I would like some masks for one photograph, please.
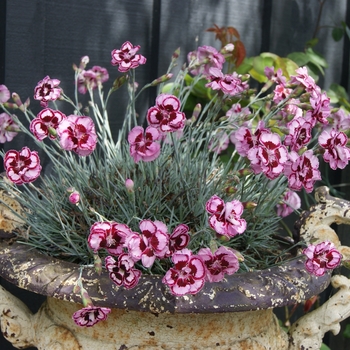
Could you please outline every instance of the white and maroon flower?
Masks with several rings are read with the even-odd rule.
[[[289,190],[284,194],[283,201],[277,205],[277,215],[281,217],[285,217],[289,215],[300,208],[301,206],[301,200],[299,196],[296,192]]]
[[[146,63],[146,58],[140,54],[137,54],[137,52],[140,48],[140,45],[134,46],[128,41],[125,41],[122,46],[120,50],[114,49],[111,53],[112,58],[111,63],[112,65],[117,66],[120,72],[126,72],[132,69],[136,68],[140,65]]]
[[[311,92],[318,88],[314,80],[310,75],[309,77],[308,71],[306,67],[299,67],[296,71],[297,75],[295,76],[291,76],[290,83],[294,85],[302,85],[305,89],[307,92]]]
[[[188,52],[188,61],[190,65],[190,74],[197,75],[202,74],[206,76],[210,76],[209,69],[213,67],[221,70],[225,61],[224,56],[213,47],[209,46],[200,46],[196,51]]]
[[[209,282],[221,282],[224,278],[225,274],[231,275],[238,271],[239,267],[239,262],[237,257],[235,254],[233,249],[224,246],[220,246],[213,254],[209,248],[203,248],[198,251],[198,256],[201,257],[205,265],[206,271],[206,277]]]
[[[251,163],[251,166],[254,172],[257,173],[263,172],[269,179],[274,179],[278,177],[282,173],[284,169],[284,165],[288,159],[288,152],[285,146],[281,142],[280,136],[278,134],[266,132],[261,132],[257,145],[249,150],[247,156]]]
[[[318,141],[321,147],[325,149],[323,156],[324,161],[329,163],[331,169],[336,170],[337,168],[344,169],[347,165],[350,158],[350,150],[347,146],[348,138],[345,133],[336,131],[337,130],[333,129],[329,131],[325,130],[319,135]]]
[[[54,101],[60,98],[61,94],[61,88],[58,87],[60,83],[60,80],[56,79],[52,79],[48,76],[46,76],[43,80],[39,81],[37,85],[34,90],[34,99],[39,100],[42,107],[46,108],[48,104],[49,101]]]
[[[259,143],[259,138],[262,133],[271,133],[270,129],[265,128],[263,122],[259,122],[258,126],[253,134],[251,129],[245,126],[241,127],[234,132],[230,134],[230,141],[234,144],[237,151],[239,155],[243,156],[247,156],[250,149],[256,147]]]
[[[75,312],[72,317],[74,321],[78,326],[83,327],[91,327],[95,325],[97,323],[101,321],[106,320],[108,315],[111,311],[111,309],[110,308],[102,307],[89,306],[81,309]]]
[[[331,119],[333,123],[332,122],[332,127],[338,131],[350,129],[350,113],[346,113],[344,109],[340,108],[340,109],[331,115]]]
[[[181,104],[179,99],[175,96],[168,94],[159,94],[156,99],[156,105],[150,108],[147,113],[147,120],[150,125],[158,129],[162,132],[169,132],[181,130],[184,128],[186,119],[184,113],[180,111]]]
[[[284,140],[284,145],[289,146],[292,151],[298,152],[302,148],[307,145],[310,141],[312,136],[312,123],[308,121],[308,119],[301,117],[293,119],[291,122],[290,121],[287,125],[289,129],[289,135],[286,136]]]
[[[247,225],[245,220],[240,218],[244,209],[242,204],[239,200],[234,200],[230,202],[225,203],[221,198],[216,195],[214,195],[207,201],[206,206],[206,211],[212,215],[209,219],[209,223],[212,228],[220,235],[224,235],[230,238],[243,233],[246,229]]]
[[[136,261],[141,260],[144,267],[149,268],[152,266],[156,258],[164,258],[168,252],[169,248],[169,237],[166,225],[160,221],[142,220],[139,225],[142,235],[135,233],[127,237],[126,243],[130,256]]]
[[[179,224],[173,231],[169,238],[169,251],[166,256],[171,256],[174,252],[179,251],[187,247],[188,244],[190,240],[190,237],[188,233],[189,232],[189,228],[188,226],[184,224]]]
[[[5,103],[9,100],[11,96],[10,92],[6,86],[1,84],[0,87],[0,103]]]
[[[326,241],[327,242],[322,242],[316,245],[310,245],[302,251],[307,257],[305,264],[306,269],[311,273],[317,276],[323,276],[327,270],[332,270],[339,266],[341,262],[342,256],[333,243]]]
[[[110,278],[116,285],[121,286],[127,289],[131,289],[136,286],[141,276],[142,272],[134,267],[134,261],[128,254],[124,253],[119,256],[117,262],[112,256],[107,256],[105,260],[105,264],[106,268],[109,273]]]
[[[130,154],[133,158],[135,163],[139,162],[141,160],[147,162],[155,160],[159,156],[160,152],[160,144],[156,142],[161,136],[160,132],[155,128],[151,126],[148,126],[145,131],[142,126],[136,126],[129,132],[128,137],[128,141],[130,145]]]
[[[90,233],[88,239],[88,243],[91,249],[96,252],[100,249],[106,249],[110,254],[114,255],[118,255],[123,253],[123,249],[125,245],[126,238],[133,233],[127,225],[118,223],[111,221],[113,222],[96,222],[92,225],[90,229]]]
[[[172,293],[177,296],[182,296],[186,294],[195,294],[199,292],[204,285],[205,279],[205,267],[203,262],[201,258],[195,255],[188,249],[184,249],[174,253],[171,258],[174,266],[167,271],[162,280],[164,284],[168,285]]]
[[[285,164],[284,173],[288,178],[289,188],[293,190],[299,191],[304,187],[307,193],[312,192],[314,185],[316,181],[321,179],[320,171],[318,170],[319,164],[318,158],[314,155],[312,150],[308,150],[301,155],[293,151],[289,153],[289,161]]]
[[[84,70],[79,73],[78,80],[78,91],[83,94],[85,94],[89,88],[91,90],[95,89],[101,84],[109,80],[109,75],[107,69],[99,66],[93,66],[92,68],[88,70]]]
[[[63,149],[68,151],[72,151],[76,153],[81,156],[86,156],[92,153],[96,147],[97,141],[97,137],[93,120],[87,116],[83,116],[69,115],[61,121],[57,128],[57,132],[60,138],[60,144]]]
[[[31,121],[30,125],[30,129],[32,133],[33,133],[37,140],[41,141],[47,137],[47,136],[51,139],[55,139],[57,135],[56,130],[61,121],[66,118],[65,114],[57,110],[53,110],[49,108],[46,108],[39,112],[36,118]]]
[[[326,119],[331,115],[330,99],[324,91],[323,94],[319,88],[314,90],[313,90],[310,95],[310,104],[313,108],[314,109],[308,111],[306,115],[311,115],[311,116],[315,122],[318,121],[324,125],[328,124],[328,120]]]
[[[40,164],[40,160],[37,151],[32,151],[27,147],[23,147],[21,151],[11,150],[5,153],[4,160],[4,165],[6,172],[8,178],[14,183],[18,185],[35,181],[39,176],[42,168]]]
[[[0,143],[3,143],[11,141],[18,133],[19,129],[18,125],[14,122],[10,115],[6,113],[1,113],[0,116]]]
[[[209,73],[210,71],[210,76],[207,78],[211,81],[205,86],[211,88],[214,90],[220,90],[224,93],[232,96],[240,94],[249,88],[248,83],[242,81],[241,76],[235,72],[231,74],[223,74],[222,71],[216,68],[210,68]]]

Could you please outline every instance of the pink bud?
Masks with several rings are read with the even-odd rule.
[[[221,51],[223,53],[229,53],[233,51],[234,49],[234,45],[232,43],[228,43],[230,44],[225,45]]]
[[[83,56],[81,59],[79,69],[84,70],[86,66],[89,62],[89,57],[87,56]]]
[[[134,191],[134,184],[133,180],[129,179],[128,178],[125,182],[125,187],[126,185],[127,190],[129,193],[133,193]]]
[[[78,204],[80,200],[80,196],[79,192],[75,191],[74,191],[69,195],[69,199],[70,203],[77,205]]]

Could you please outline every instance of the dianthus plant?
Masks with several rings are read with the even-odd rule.
[[[344,111],[331,108],[329,99],[303,67],[298,68],[293,75],[286,77],[272,67],[264,69],[269,82],[257,93],[249,88],[249,76],[223,73],[225,56],[233,50],[233,44],[228,45],[220,52],[212,47],[204,46],[188,54],[188,61],[174,78],[171,72],[175,65],[179,52],[175,51],[169,69],[164,75],[137,91],[135,72],[148,62],[139,51],[140,47],[127,42],[112,51],[111,61],[113,74],[119,74],[108,91],[103,90],[109,79],[108,69],[97,66],[87,69],[89,58],[85,55],[78,66],[74,65],[76,94],[73,100],[64,94],[58,79],[44,77],[34,89],[34,99],[39,101],[42,109],[36,116],[29,109],[29,100],[23,103],[17,93],[10,94],[5,86],[1,86],[1,105],[4,110],[0,120],[0,141],[10,141],[20,131],[34,138],[39,151],[30,149],[26,146],[19,150],[12,149],[2,155],[8,180],[1,185],[12,193],[30,214],[21,219],[26,223],[16,231],[20,241],[56,257],[88,266],[94,262],[97,269],[106,268],[113,284],[126,289],[134,288],[142,274],[161,274],[163,282],[175,296],[198,293],[206,282],[217,282],[236,272],[268,267],[292,256],[287,251],[281,250],[278,237],[281,218],[300,208],[299,191],[312,192],[316,182],[321,179],[319,156],[334,169],[346,167],[350,158],[346,130],[350,117]],[[109,125],[108,100],[125,82],[130,99],[126,110],[123,127],[113,136]],[[335,248],[331,247],[321,258],[313,258],[309,248],[305,250],[308,260],[306,269],[319,275],[326,269],[337,267],[339,260]],[[82,311],[74,314],[76,324],[89,326],[106,318],[109,311],[96,308],[87,301]],[[156,86],[159,93],[145,115],[137,117],[135,101],[144,88]],[[48,156],[53,170],[49,176],[41,176],[40,156],[43,152]],[[200,88],[206,92],[207,102],[194,101],[192,92]],[[78,98],[79,94],[89,94],[90,100],[87,108],[82,108]],[[66,114],[57,108],[57,100],[69,103],[70,114]],[[10,109],[25,114],[24,120]]]

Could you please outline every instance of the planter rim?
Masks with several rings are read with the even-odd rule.
[[[277,307],[299,303],[323,291],[330,283],[331,273],[326,273],[323,277],[318,277],[307,272],[304,266],[305,256],[300,256],[295,259],[279,266],[264,270],[231,275],[226,277],[223,281],[215,283],[206,282],[204,287],[198,294],[179,297],[172,295],[167,286],[162,283],[162,276],[143,275],[137,286],[129,290],[115,285],[109,278],[108,272],[104,270],[100,276],[91,268],[84,268],[82,274],[83,286],[88,292],[95,306],[159,313],[165,312],[172,313],[209,313],[250,311]],[[0,244],[0,276],[19,287],[42,295],[72,302],[81,303],[81,296],[73,290],[81,271],[80,266],[45,255],[26,245],[15,242],[11,244],[3,240]]]

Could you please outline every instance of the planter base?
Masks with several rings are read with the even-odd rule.
[[[288,348],[288,336],[280,328],[277,320],[271,309],[245,312],[227,313],[193,314],[154,314],[143,312],[113,309],[107,321],[97,324],[91,328],[81,328],[75,325],[72,319],[72,314],[83,306],[49,297],[35,316],[17,299],[2,288],[0,299],[1,304],[8,303],[8,309],[2,315],[2,330],[6,338],[17,348],[24,348],[35,345],[39,350],[94,350],[98,349],[109,350],[125,350],[129,349],[138,350],[183,350],[190,349],[207,350],[211,349],[240,350],[247,349],[262,350],[273,349],[280,350]]]

